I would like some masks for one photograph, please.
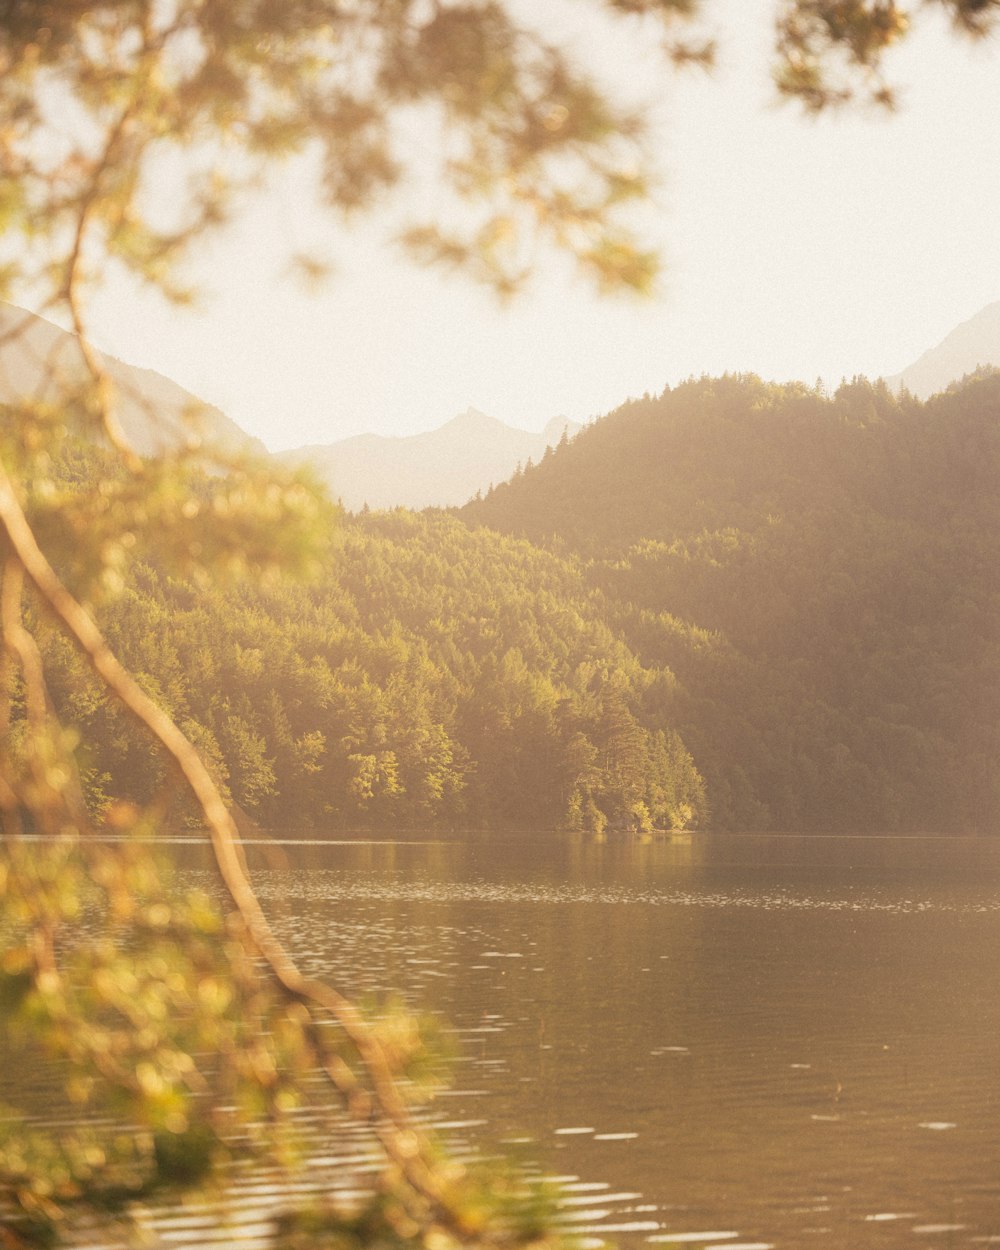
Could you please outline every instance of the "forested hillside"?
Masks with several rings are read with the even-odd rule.
[[[588,587],[576,567],[521,540],[469,530],[453,517],[399,511],[344,520],[335,531],[328,566],[314,582],[212,588],[164,575],[152,550],[101,612],[112,647],[202,750],[233,799],[263,826],[276,829],[527,828],[682,827],[708,819],[703,783],[671,721],[678,684],[665,666],[643,667],[608,624],[602,593]],[[53,698],[88,745],[83,778],[94,804],[119,793],[145,804],[174,789],[146,740],[96,685],[60,635],[46,638]],[[69,488],[91,491],[108,462],[78,449],[66,462]]]
[[[749,376],[696,381],[626,405],[462,513],[466,522],[528,537],[561,553],[583,557],[587,581],[607,594],[614,618],[645,665],[669,665],[681,684],[670,714],[706,779],[715,827],[774,829],[993,831],[1000,822],[1000,378],[986,374],[923,403],[858,379],[829,396],[802,386],[773,386]]]
[[[804,386],[773,386],[750,377],[698,381],[622,407],[456,516],[400,511],[342,519],[321,576],[310,582],[217,587],[169,575],[155,545],[146,547],[124,588],[101,609],[114,648],[205,752],[234,801],[267,828],[712,828],[877,831],[992,831],[1000,813],[1000,377],[982,375],[924,404],[857,380],[830,397]],[[96,688],[65,642],[48,638],[53,696],[88,743],[84,779],[93,803],[117,793],[148,803],[170,784],[148,744]],[[65,489],[86,494],[109,469],[101,453],[76,446],[64,458]],[[224,488],[220,479],[203,479],[205,497]]]

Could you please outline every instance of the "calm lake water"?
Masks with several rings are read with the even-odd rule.
[[[566,1185],[565,1217],[593,1245],[604,1239],[626,1246],[895,1248],[1000,1245],[1000,840],[715,836],[598,843],[541,835],[497,840],[270,844],[250,851],[257,888],[278,929],[306,967],[354,995],[392,990],[447,1017],[462,1041],[454,1088],[434,1106],[448,1133],[471,1148],[516,1140]],[[174,1245],[219,1244],[202,1221],[176,1216],[159,1224]],[[177,847],[186,880],[202,880],[193,847]]]

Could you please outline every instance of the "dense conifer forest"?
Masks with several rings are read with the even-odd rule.
[[[670,715],[705,778],[714,827],[768,830],[905,831],[991,831],[1000,812],[1000,433],[1000,377],[984,373],[922,403],[857,378],[830,395],[799,385],[771,386],[752,376],[702,379],[626,405],[463,512],[468,523],[523,536],[579,561],[586,580],[613,604],[611,621],[646,666],[668,665],[680,684]]]
[[[335,528],[328,567],[312,582],[277,581],[256,589],[244,582],[221,589],[164,575],[151,551],[101,613],[111,646],[204,753],[229,796],[248,816],[269,829],[526,828],[682,828],[708,818],[703,782],[671,721],[678,683],[664,665],[642,666],[615,630],[602,592],[588,586],[578,566],[520,540],[469,528],[447,514],[400,511],[344,518]],[[52,697],[88,745],[83,772],[91,803],[99,806],[116,794],[147,804],[172,790],[171,779],[143,736],[96,684],[60,635],[46,638]],[[85,491],[106,464],[76,449],[66,476]]]
[[[230,798],[269,829],[717,829],[972,832],[994,828],[1000,795],[995,759],[1000,755],[1000,376],[978,376],[925,403],[858,379],[828,397],[819,390],[739,376],[693,382],[621,407],[458,514],[397,511],[340,518],[321,574],[307,581],[219,586],[169,575],[154,546],[143,551],[124,587],[101,608],[111,645],[205,753]],[[155,753],[54,633],[47,640],[53,698],[88,745],[82,768],[90,802],[98,807],[117,794],[148,804],[173,788]],[[97,450],[75,447],[63,457],[66,489],[92,491],[110,463]]]

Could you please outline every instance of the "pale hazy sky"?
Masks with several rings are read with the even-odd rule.
[[[219,407],[272,449],[332,441],[363,431],[402,435],[435,427],[471,405],[522,428],[538,428],[556,414],[584,420],[693,374],[749,369],[769,378],[838,381],[842,375],[895,373],[984,305],[1000,298],[1000,47],[956,40],[935,17],[889,62],[903,105],[896,116],[855,112],[809,121],[793,108],[775,106],[768,74],[770,0],[716,0],[711,8],[722,46],[713,76],[655,74],[651,55],[634,55],[623,39],[607,46],[609,70],[652,98],[665,183],[646,219],[667,261],[661,292],[653,301],[602,300],[557,257],[543,265],[530,292],[507,307],[460,279],[415,268],[378,240],[377,222],[347,232],[310,209],[293,170],[239,223],[207,246],[200,272],[212,293],[199,313],[177,312],[113,283],[92,309],[96,342],[125,360],[159,370]],[[332,283],[316,298],[281,276],[288,246],[327,244],[338,267]]]

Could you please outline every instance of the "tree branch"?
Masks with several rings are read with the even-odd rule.
[[[256,897],[243,866],[238,829],[200,755],[173,721],[143,690],[112,653],[95,622],[57,576],[35,538],[4,465],[0,459],[0,521],[18,563],[103,682],[123,704],[143,724],[176,763],[202,810],[221,877],[253,943],[289,997],[329,1013],[355,1048],[372,1083],[372,1097],[364,1091],[346,1063],[336,1055],[324,1054],[324,1069],[354,1117],[370,1121],[390,1159],[415,1192],[460,1236],[473,1235],[450,1203],[430,1157],[429,1144],[417,1130],[394,1079],[382,1045],[353,1004],[328,985],[306,979],[277,938]]]

